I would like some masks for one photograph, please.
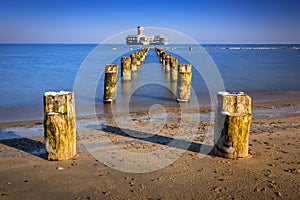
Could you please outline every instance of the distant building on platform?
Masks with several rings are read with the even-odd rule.
[[[129,45],[164,45],[168,44],[168,38],[162,35],[148,36],[144,34],[144,27],[140,26],[138,26],[137,29],[137,35],[128,35],[126,38],[126,44]]]

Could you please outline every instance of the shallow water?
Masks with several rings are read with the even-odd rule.
[[[300,105],[294,105],[292,106],[263,107],[253,109],[253,120],[260,119],[285,118],[288,117],[300,116]],[[44,130],[43,125],[37,125],[31,127],[23,126],[19,126],[1,129],[0,130],[0,140],[15,139],[35,137],[44,137]],[[163,113],[156,113],[149,116],[139,116],[129,119],[123,116],[116,117],[117,121],[126,125],[128,121],[133,121],[137,120],[143,122],[151,123],[164,122],[171,122],[180,121],[180,114],[175,114],[167,113],[161,112]],[[77,132],[80,132],[86,130],[101,129],[107,121],[106,119],[78,119],[76,122]],[[209,122],[213,120],[213,115],[212,111],[207,113],[197,113],[192,115],[198,120],[195,122]],[[252,126],[252,129],[256,129],[256,126]]]
[[[0,78],[1,82],[0,93],[0,122],[22,121],[39,119],[43,119],[43,93],[47,91],[72,90],[75,80],[87,57],[97,45],[53,45],[41,44],[37,45],[29,44],[0,44]],[[300,50],[291,48],[258,49],[256,45],[250,45],[251,49],[244,48],[236,50],[236,46],[228,45],[217,45],[213,46],[206,46],[208,52],[220,72],[226,91],[244,91],[249,93],[270,92],[274,93],[285,91],[300,91]],[[175,95],[167,88],[172,86],[169,81],[169,75],[163,71],[154,50],[150,50],[144,66],[134,76],[131,84],[118,82],[118,95],[116,104],[121,108],[128,107],[130,111],[146,110],[156,103],[166,107],[179,107],[175,100]],[[101,45],[99,58],[95,58],[95,65],[90,68],[89,77],[98,79],[94,93],[94,98],[76,97],[76,107],[77,115],[90,115],[90,111],[86,108],[93,102],[95,106],[96,113],[111,113],[111,106],[102,104],[104,70],[105,64],[112,62],[120,65],[120,56],[126,56],[130,54],[128,45],[117,45],[117,51],[110,50],[113,45]],[[210,106],[210,101],[207,85],[202,76],[193,68],[193,87],[199,106]],[[131,92],[134,84],[139,85],[146,80],[155,80],[155,83],[149,83],[136,89],[130,99],[130,103],[122,105],[122,99]],[[171,45],[162,47],[175,54],[188,53],[188,45],[172,45],[175,49],[171,51]],[[196,56],[203,53],[203,49],[194,45],[192,53]],[[187,62],[185,58],[179,57],[179,63]],[[88,86],[88,79],[82,84]],[[273,99],[275,95],[266,97]],[[192,101],[190,107],[195,106]],[[112,57],[116,58],[108,61]]]

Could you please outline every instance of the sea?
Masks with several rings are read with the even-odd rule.
[[[159,59],[154,50],[154,46],[149,46],[150,50],[144,64],[140,66],[138,72],[132,74],[132,82],[122,82],[120,71],[117,89],[117,101],[111,104],[104,104],[102,99],[104,88],[104,73],[106,64],[118,64],[121,69],[120,57],[127,57],[133,52],[140,50],[144,46],[130,46],[123,44],[0,44],[0,123],[39,120],[43,120],[43,94],[48,91],[74,91],[75,95],[76,109],[77,116],[88,116],[94,113],[98,114],[111,113],[114,106],[118,108],[117,112],[130,111],[139,111],[146,110],[154,106],[167,108],[180,106],[176,99],[176,85],[170,83],[170,74],[164,71],[163,66],[159,63]],[[159,47],[164,49],[174,57],[178,57],[179,64],[188,63],[193,64],[192,89],[192,98],[197,100],[189,103],[191,107],[207,107],[211,106],[217,91],[222,90],[233,92],[247,92],[255,102],[286,100],[300,100],[300,44],[212,44],[200,45],[170,44]],[[129,100],[124,102],[124,98]]]

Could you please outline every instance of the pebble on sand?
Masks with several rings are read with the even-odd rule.
[[[276,196],[281,197],[282,197],[282,194],[279,192],[275,192]]]

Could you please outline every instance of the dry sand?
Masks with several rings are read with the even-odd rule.
[[[254,107],[253,119],[250,136],[250,158],[232,160],[214,156],[212,152],[204,157],[200,157],[198,153],[209,126],[209,121],[194,124],[197,134],[191,146],[173,163],[159,170],[147,173],[128,173],[117,170],[105,165],[92,156],[82,145],[82,140],[78,140],[78,155],[73,160],[56,162],[46,160],[44,154],[36,151],[43,149],[43,137],[39,136],[0,140],[0,199],[134,199],[299,199],[300,195],[300,133],[300,102],[284,102],[257,104]],[[172,119],[165,123],[141,117],[146,115],[146,112],[133,113],[131,117],[136,117],[135,123],[130,129],[148,133],[152,131],[142,127],[152,122],[151,127],[163,127],[159,134],[150,140],[141,139],[127,135],[118,129],[109,116],[98,116],[103,122],[101,129],[89,130],[82,130],[82,133],[91,135],[89,140],[94,141],[94,131],[104,131],[107,138],[126,151],[144,153],[153,151],[164,147],[173,138],[178,126],[179,115],[177,109],[167,109],[168,113],[172,113]],[[40,126],[41,122],[26,122],[28,123],[1,124],[2,135],[8,127],[23,126],[24,129]],[[202,116],[208,113],[209,109],[201,109]]]

